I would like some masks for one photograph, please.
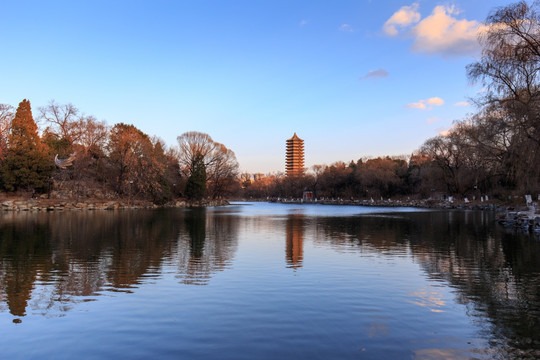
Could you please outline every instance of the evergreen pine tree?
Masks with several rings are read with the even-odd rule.
[[[203,199],[206,191],[206,183],[207,179],[206,172],[206,167],[204,163],[204,159],[202,155],[199,155],[195,157],[192,165],[191,172],[186,184],[185,195],[188,199],[193,200],[199,201]]]
[[[19,105],[11,124],[11,132],[8,139],[8,148],[6,156],[1,167],[1,175],[4,188],[9,191],[21,189],[30,189],[40,191],[47,189],[48,182],[53,169],[53,163],[48,154],[44,145],[39,137],[36,124],[33,119],[30,103],[28,100],[24,99]]]

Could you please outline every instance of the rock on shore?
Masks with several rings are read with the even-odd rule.
[[[521,229],[525,231],[531,232],[540,233],[540,214],[537,214],[535,208],[531,207],[521,211],[517,211],[510,209],[500,215],[498,222],[505,227],[510,228]]]

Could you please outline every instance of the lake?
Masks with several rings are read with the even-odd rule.
[[[149,359],[535,359],[540,358],[540,242],[525,235],[508,232],[496,224],[493,212],[452,211],[352,206],[237,203],[230,206],[202,209],[181,209],[63,212],[0,212],[0,359],[101,359],[106,358]]]

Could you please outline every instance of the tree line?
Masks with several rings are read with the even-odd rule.
[[[370,159],[362,159],[348,163],[336,162],[330,165],[315,165],[306,173],[300,176],[285,176],[281,174],[264,175],[260,174],[242,174],[242,187],[246,198],[300,198],[305,190],[312,191],[314,198],[339,198],[346,199],[373,198],[377,199],[381,197],[388,198],[399,196],[410,196],[414,195],[429,196],[434,191],[432,177],[434,173],[434,169],[426,167],[420,169],[417,162],[424,160],[416,156],[409,161],[404,157],[382,157]]]
[[[373,197],[412,196],[431,197],[434,193],[463,196],[489,194],[504,199],[513,194],[538,194],[540,190],[540,31],[539,1],[529,5],[525,0],[492,10],[479,34],[482,53],[480,60],[468,65],[466,70],[471,83],[481,83],[485,91],[472,101],[477,105],[478,111],[464,119],[455,122],[449,131],[428,140],[409,157],[384,157],[373,159],[364,159],[349,163],[337,162],[329,166],[321,165],[313,166],[303,177],[289,178],[279,175],[251,177],[248,173],[243,175],[243,187],[247,197],[301,197],[303,189],[312,190],[316,197],[367,198]]]
[[[479,111],[465,119],[457,122],[446,136],[439,136],[428,140],[419,151],[433,160],[444,176],[444,182],[447,190],[456,193],[465,193],[476,187],[485,191],[514,191],[524,193],[538,193],[540,186],[540,85],[539,77],[540,65],[540,16],[538,12],[540,3],[536,2],[529,6],[524,0],[520,2],[496,9],[486,19],[486,30],[480,32],[479,39],[483,49],[481,59],[467,66],[467,73],[471,82],[478,82],[484,86],[485,92],[475,100],[479,107]]]
[[[208,196],[212,198],[227,196],[237,184],[238,165],[234,152],[204,133],[190,132],[178,136],[178,146],[168,148],[160,138],[149,136],[133,125],[118,123],[111,127],[92,116],[83,115],[73,104],[58,104],[54,100],[39,109],[38,119],[43,123],[43,129],[39,130],[33,116],[30,101],[24,99],[15,110],[11,105],[0,104],[0,188],[7,192],[49,193],[53,191],[68,193],[70,197],[91,196],[125,197],[149,200],[160,204],[182,196],[196,201]]]

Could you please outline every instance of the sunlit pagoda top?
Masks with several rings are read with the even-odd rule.
[[[301,139],[297,136],[296,132],[295,131],[294,135],[288,140],[303,140]]]

